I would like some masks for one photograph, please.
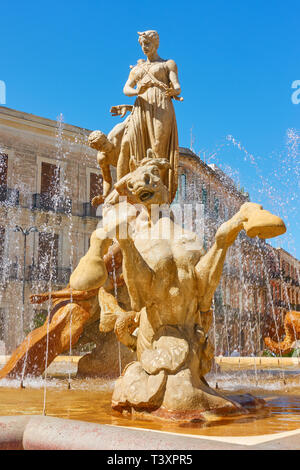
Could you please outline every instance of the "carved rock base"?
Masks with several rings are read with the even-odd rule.
[[[225,396],[210,387],[204,378],[195,379],[189,369],[182,370],[175,374],[167,375],[166,371],[161,371],[154,375],[147,374],[137,361],[128,365],[125,369],[122,376],[117,380],[112,399],[112,408],[122,413],[134,415],[149,419],[162,419],[186,422],[207,421],[224,418],[228,416],[248,414],[250,410],[255,411],[262,408],[265,402],[250,395]]]
[[[255,413],[260,411],[264,408],[265,404],[264,400],[255,397],[250,394],[243,395],[235,395],[226,397],[228,398],[227,406],[224,399],[224,407],[212,408],[209,410],[169,410],[163,407],[161,407],[153,411],[137,411],[134,409],[131,410],[132,415],[145,419],[156,420],[176,421],[184,423],[192,423],[214,421],[221,420],[225,418],[244,415],[248,415],[250,413]],[[231,406],[234,402],[236,406]]]
[[[123,369],[126,364],[135,360],[137,355],[118,342],[113,331],[112,332],[104,334],[99,333],[100,339],[96,347],[92,352],[85,355],[79,360],[78,364],[77,377],[105,377],[114,378],[118,377],[120,373],[119,358],[119,348],[120,346],[121,360],[121,365]]]

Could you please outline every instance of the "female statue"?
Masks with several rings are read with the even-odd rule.
[[[138,162],[145,158],[148,148],[152,149],[157,158],[167,158],[170,163],[169,175],[165,174],[165,183],[169,190],[171,200],[175,197],[177,186],[177,169],[179,156],[177,126],[172,98],[182,100],[179,96],[181,90],[178,78],[176,63],[172,60],[165,60],[159,57],[157,51],[159,44],[159,34],[155,31],[139,32],[139,42],[147,59],[139,60],[136,66],[132,67],[129,77],[124,87],[124,94],[128,96],[137,96],[131,113],[126,122],[117,167],[117,176],[118,180],[135,168],[131,166],[130,157],[134,156]]]
[[[139,32],[139,42],[147,59],[140,59],[132,69],[123,90],[125,95],[138,97],[133,105],[118,105],[111,108],[112,115],[124,117],[129,110],[130,114],[125,120],[114,127],[107,136],[100,131],[93,131],[89,137],[89,145],[98,150],[97,160],[102,170],[104,182],[104,194],[93,199],[92,204],[96,206],[102,203],[109,194],[112,188],[112,180],[110,172],[110,165],[117,166],[117,181],[131,171],[135,170],[136,164],[146,157],[148,149],[152,149],[153,154],[158,158],[169,159],[170,169],[166,170],[163,180],[169,191],[171,203],[175,195],[177,187],[177,170],[179,156],[177,126],[172,98],[180,101],[184,99],[178,97],[181,91],[178,79],[176,63],[172,60],[165,60],[159,57],[157,51],[159,44],[159,34],[153,30],[143,32]]]

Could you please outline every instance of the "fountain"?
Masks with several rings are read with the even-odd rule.
[[[205,376],[211,372],[214,355],[211,334],[214,318],[213,304],[228,251],[242,231],[259,245],[259,241],[285,234],[286,228],[282,219],[266,210],[260,204],[246,202],[219,227],[213,238],[211,246],[206,252],[197,233],[184,227],[178,218],[173,203],[177,191],[179,154],[176,119],[172,99],[182,100],[176,65],[173,60],[162,60],[157,53],[159,38],[156,31],[146,31],[137,34],[147,60],[140,60],[132,69],[124,88],[125,96],[137,96],[134,106],[122,105],[112,107],[111,112],[122,117],[129,111],[129,116],[106,136],[102,131],[95,131],[90,134],[89,145],[98,151],[97,160],[102,170],[104,181],[104,191],[92,200],[94,206],[102,205],[103,219],[91,236],[89,249],[72,273],[67,287],[61,290],[49,292],[31,295],[31,302],[38,304],[48,301],[48,314],[44,325],[30,332],[0,371],[0,380],[21,381],[22,391],[9,392],[15,401],[19,392],[31,402],[39,396],[37,390],[23,389],[26,377],[41,377],[55,358],[66,351],[70,353],[88,326],[99,322],[99,330],[104,333],[114,332],[118,340],[132,352],[131,360],[123,368],[119,357],[120,376],[112,386],[99,394],[99,386],[105,388],[105,381],[101,380],[88,383],[89,390],[74,398],[75,417],[80,417],[80,407],[84,408],[89,419],[93,422],[98,411],[102,422],[109,422],[104,416],[111,400],[112,416],[118,416],[119,424],[131,426],[151,422],[152,429],[159,429],[162,422],[168,423],[170,429],[195,429],[193,424],[240,419],[254,415],[265,417],[268,412],[265,399],[248,393],[230,394],[220,390],[221,379],[214,389]],[[49,406],[54,416],[65,416],[64,397],[60,388],[52,390],[44,380],[43,414],[49,414]],[[270,349],[282,351],[299,337],[299,328],[295,334],[295,321],[299,322],[297,311],[286,316],[285,325],[287,338],[282,344],[266,339]],[[110,165],[117,167],[117,181],[113,186]],[[76,392],[76,384],[68,373],[68,389]],[[83,402],[85,393],[89,395],[89,412]],[[55,404],[55,396],[63,398],[59,406]],[[98,400],[96,410],[92,400]],[[99,395],[103,399],[99,406]]]

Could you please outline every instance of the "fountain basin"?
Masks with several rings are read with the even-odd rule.
[[[61,356],[48,368],[46,381],[42,378],[26,378],[24,382],[25,388],[21,389],[19,380],[0,380],[0,428],[6,437],[2,438],[2,448],[20,448],[25,445],[29,448],[59,448],[144,449],[147,444],[153,449],[230,448],[229,446],[272,445],[279,440],[287,445],[293,442],[293,448],[300,448],[300,391],[299,370],[290,370],[277,367],[273,370],[248,368],[250,359],[254,364],[254,359],[263,366],[273,358],[223,358],[219,363],[221,370],[206,376],[211,387],[216,385],[226,396],[249,393],[265,400],[266,404],[261,410],[238,416],[219,417],[205,422],[184,423],[161,420],[153,420],[138,416],[125,416],[111,410],[111,400],[115,380],[106,378],[81,379],[75,377],[78,358]],[[244,367],[241,371],[234,367],[230,370],[229,363],[238,360]],[[84,431],[80,442],[77,438],[79,429]],[[149,442],[148,435],[154,437]],[[110,432],[116,433],[113,439]],[[41,416],[45,410],[46,416]],[[24,436],[29,436],[24,442]]]

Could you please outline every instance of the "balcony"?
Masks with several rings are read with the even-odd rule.
[[[31,209],[37,209],[47,211],[51,211],[59,213],[71,214],[72,210],[72,199],[60,196],[51,196],[46,193],[37,193],[32,195],[32,204]]]
[[[2,282],[6,282],[18,280],[22,279],[22,268],[19,264],[18,262],[10,262],[6,264],[0,264],[0,273]]]
[[[98,208],[92,206],[90,202],[84,202],[83,205],[82,216],[85,217],[101,218],[101,215],[97,215],[97,210]]]
[[[31,265],[26,267],[26,281],[32,282],[35,281],[49,281],[51,280],[53,284],[64,285],[68,284],[71,273],[71,267],[63,267],[59,266],[53,267],[51,271],[49,270],[40,270],[38,266],[34,265]]]
[[[48,271],[41,271],[37,265],[30,265],[26,266],[25,275],[25,282],[50,281],[50,278],[53,284],[58,285],[64,285],[68,284],[71,273],[71,267],[62,267],[60,266],[52,268],[52,272]],[[23,268],[17,263],[11,263],[6,270],[3,270],[2,275],[4,280],[9,281],[23,281]]]
[[[257,285],[261,287],[265,285],[265,280],[264,276],[257,275],[256,273],[244,271],[244,279],[253,284]]]
[[[273,299],[273,305],[276,307],[287,309],[288,309],[292,306],[290,305],[284,300],[279,299],[275,299],[274,301]]]
[[[274,268],[270,270],[269,271],[269,275],[270,279],[279,279],[281,278],[281,274],[280,270],[279,270],[275,268]]]
[[[4,203],[4,205],[9,206],[18,206],[19,204],[19,190],[9,188],[6,186],[2,186],[1,184],[0,189],[0,203]]]
[[[69,267],[57,267],[56,273],[57,277],[56,279],[58,284],[64,284],[64,285],[69,283],[69,279],[71,274],[71,268]]]

